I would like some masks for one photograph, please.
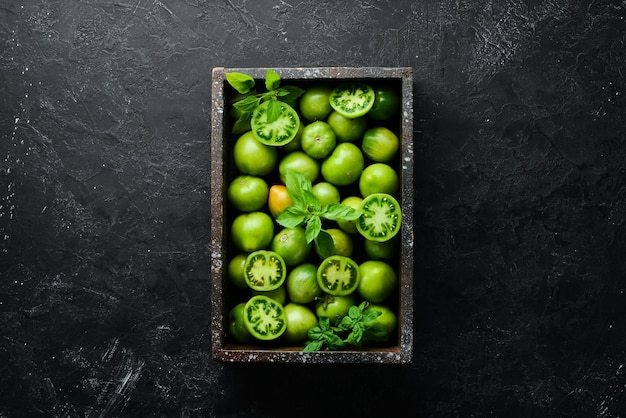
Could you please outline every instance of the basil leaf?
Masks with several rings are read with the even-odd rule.
[[[320,339],[324,331],[319,324],[315,326],[309,329],[308,334],[308,338],[312,340]]]
[[[243,112],[253,112],[257,108],[260,103],[260,99],[256,97],[252,96],[248,96],[233,104],[235,108]]]
[[[342,348],[346,345],[344,341],[338,336],[335,334],[330,334],[326,340],[328,348],[328,349],[333,350],[337,350]]]
[[[321,330],[328,330],[331,328],[330,323],[330,319],[327,317],[321,317],[319,321],[319,326]]]
[[[250,124],[252,112],[244,112],[234,124],[232,129],[232,133],[236,134],[240,134],[246,132],[251,129]]]
[[[294,86],[284,86],[279,89],[281,97],[283,97],[283,100],[287,101],[291,101],[296,99],[302,95],[305,91],[304,89]]]
[[[269,91],[274,90],[278,88],[281,80],[280,77],[275,71],[268,69],[266,72],[265,85],[267,90]]]
[[[334,242],[331,235],[327,232],[321,229],[320,230],[314,240],[317,245],[321,256],[325,258],[333,254],[335,249]]]
[[[362,314],[362,311],[360,307],[352,306],[349,309],[348,313],[349,317],[357,320],[361,318]]]
[[[248,94],[255,84],[255,80],[250,76],[246,74],[236,72],[232,72],[225,75],[227,81],[235,90],[241,94]]]
[[[310,210],[314,212],[320,212],[322,207],[317,196],[315,196],[311,190],[303,189],[302,194],[304,201],[305,206]]]
[[[339,221],[345,221],[356,220],[361,216],[362,212],[351,207],[340,203],[331,203],[326,206],[326,209],[322,215],[325,219]]]
[[[376,321],[377,317],[381,315],[380,311],[374,309],[370,309],[370,310],[363,312],[363,322],[367,323]]]
[[[347,315],[341,319],[341,320],[338,325],[338,328],[342,330],[348,330],[352,329],[355,323],[354,319]]]
[[[261,94],[261,101],[266,102],[264,101],[276,100],[276,98],[273,92],[269,91],[271,92],[268,92]]]
[[[307,223],[305,230],[305,234],[308,244],[317,238],[319,238],[321,231],[321,219],[317,216],[313,215],[312,214]],[[331,243],[332,241],[332,237],[330,237]]]
[[[285,184],[289,195],[294,204],[301,207],[306,209],[307,206],[305,198],[303,194],[305,190],[311,190],[312,186],[310,180],[304,175],[294,170],[287,170],[285,173]]]
[[[362,336],[362,340],[365,345],[370,342],[379,341],[387,341],[389,338],[389,332],[385,329],[383,325],[378,322],[375,322],[370,324],[366,324]]]
[[[275,100],[271,100],[268,102],[267,115],[267,123],[271,123],[277,120],[280,116],[282,112],[281,111],[281,107],[279,102]]]
[[[357,322],[349,335],[347,339],[347,342],[357,347],[361,347],[362,345],[362,339],[364,331],[364,327],[363,323],[359,322]]]
[[[310,215],[307,213],[302,211],[299,207],[293,205],[286,208],[276,219],[277,223],[284,227],[291,228],[299,227],[305,223]]]
[[[304,346],[303,352],[313,352],[320,351],[323,346],[324,342],[323,340],[317,340],[309,342],[305,347]]]

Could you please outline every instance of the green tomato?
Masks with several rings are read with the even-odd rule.
[[[264,176],[270,174],[275,167],[278,160],[278,156],[277,149],[263,144],[257,140],[252,132],[248,131],[239,137],[235,143],[233,149],[233,156],[236,167],[241,173],[256,176]]]
[[[394,132],[385,127],[375,127],[367,130],[364,134],[361,146],[364,154],[374,162],[389,162],[395,157],[398,152],[400,145],[400,141]]]
[[[385,193],[394,195],[399,191],[400,179],[397,173],[390,165],[383,163],[374,163],[365,167],[359,179],[359,189],[363,198],[374,193]]]
[[[331,324],[335,325],[342,318],[347,315],[350,307],[356,305],[356,298],[354,294],[343,296],[337,296],[326,294],[316,302],[315,310],[318,318],[326,317],[330,319]]]
[[[234,284],[237,288],[244,289],[248,287],[245,279],[244,268],[247,256],[247,254],[241,253],[236,255],[229,261],[227,271],[230,282]]]
[[[284,282],[287,276],[287,268],[284,259],[278,253],[268,250],[258,250],[248,254],[244,268],[244,276],[247,283],[250,288],[257,291],[271,291],[280,287]]]
[[[348,118],[355,118],[363,116],[372,108],[375,98],[375,92],[369,84],[363,82],[351,81],[339,85],[330,93],[329,100],[331,107],[340,114]]]
[[[326,117],[332,109],[330,105],[329,98],[331,91],[330,86],[324,85],[316,85],[307,89],[300,98],[299,106],[302,116],[309,121],[324,120]]]
[[[377,260],[391,260],[398,254],[399,250],[399,242],[398,240],[399,236],[397,236],[390,240],[382,242],[365,239],[364,242],[364,249],[366,254],[370,259]]]
[[[313,302],[319,297],[323,295],[323,291],[319,286],[317,279],[317,267],[311,263],[302,263],[291,270],[288,275],[286,282],[287,293],[291,301],[305,304]]]
[[[327,122],[336,134],[337,141],[342,142],[353,142],[361,139],[367,128],[367,119],[364,117],[348,118],[333,110],[327,118]]]
[[[375,95],[375,99],[372,107],[367,114],[367,116],[375,120],[381,121],[384,120],[388,120],[399,114],[400,108],[400,96],[397,89],[387,86],[379,86],[374,89]]]
[[[265,205],[268,199],[269,191],[269,187],[266,181],[261,177],[246,175],[239,175],[230,184],[227,191],[228,198],[232,205],[237,209],[244,212],[250,212],[259,210]]]
[[[349,142],[345,142],[337,145],[330,155],[321,163],[321,172],[324,179],[328,182],[338,186],[344,186],[349,185],[358,180],[363,170],[365,163],[363,155],[360,149],[354,144]]]
[[[360,276],[358,264],[352,259],[346,256],[336,255],[331,255],[323,260],[318,267],[317,276],[318,284],[323,291],[334,296],[345,296],[354,292],[359,287]]]
[[[293,151],[284,156],[279,163],[279,175],[282,182],[285,183],[285,172],[290,169],[298,172],[304,175],[313,183],[319,175],[320,169],[320,163],[315,159],[302,151]]]
[[[287,266],[294,266],[300,264],[306,260],[311,252],[312,248],[312,244],[307,241],[305,230],[300,227],[295,227],[293,228],[284,228],[277,233],[273,238],[271,244],[271,249],[282,256]]]
[[[228,326],[229,334],[237,343],[244,344],[248,344],[254,341],[254,338],[246,326],[243,316],[244,311],[246,303],[242,302],[237,304],[230,310],[229,315],[229,324]]]
[[[287,326],[282,339],[291,344],[301,344],[307,339],[309,329],[317,325],[318,320],[314,312],[306,305],[290,302],[284,306],[284,309],[286,317]]]
[[[331,203],[340,203],[340,192],[338,188],[334,185],[328,182],[318,182],[312,186],[311,192],[316,196],[319,201],[321,205],[327,205]]]
[[[236,217],[232,223],[231,228],[231,233],[232,241],[236,248],[244,252],[250,252],[267,247],[270,243],[274,235],[274,224],[271,216],[264,212],[256,211],[255,212],[245,213]]]
[[[359,265],[360,280],[358,286],[358,294],[365,300],[372,303],[380,303],[386,300],[392,293],[396,289],[398,281],[396,272],[390,264],[380,260],[367,260]]]
[[[391,239],[398,234],[401,228],[402,220],[402,213],[400,203],[392,196],[385,193],[375,193],[367,196],[363,199],[361,206],[362,215],[357,219],[356,224],[359,233],[369,240],[383,242]]]
[[[342,204],[350,207],[357,210],[360,210],[363,199],[359,196],[349,196],[341,201]],[[342,230],[350,234],[356,234],[358,231],[356,227],[356,221],[349,220],[351,221],[338,221],[337,224]]]
[[[376,304],[370,303],[364,312],[366,312],[369,310],[375,310],[381,313],[376,319],[376,323],[377,322],[386,330],[390,337],[393,336],[397,329],[398,322],[397,315],[394,311],[387,306],[382,304]]]
[[[284,146],[293,140],[296,136],[298,132],[300,121],[298,114],[289,104],[278,101],[270,100],[264,102],[253,110],[251,122],[251,131],[257,140],[262,143],[269,146]],[[279,109],[279,115],[277,119],[270,122],[269,117],[272,105]]]
[[[354,246],[352,238],[348,233],[343,230],[339,228],[328,228],[324,230],[329,234],[332,239],[334,249],[332,253],[327,255],[339,255],[349,257],[352,255]],[[316,252],[320,257],[324,257],[319,247],[315,241],[315,248]]]
[[[279,338],[285,331],[287,327],[287,317],[283,305],[272,299],[263,295],[253,295],[245,305],[243,315],[245,324],[251,335],[260,340],[273,340]]]
[[[323,121],[315,121],[305,126],[302,133],[301,140],[301,147],[303,151],[312,157],[317,159],[321,159],[327,156],[334,148],[336,144],[336,136],[329,124]]]

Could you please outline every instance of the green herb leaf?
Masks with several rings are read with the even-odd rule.
[[[267,115],[267,123],[271,123],[275,121],[280,117],[282,112],[280,103],[276,100],[271,100],[268,102]]]
[[[319,351],[323,349],[336,350],[343,348],[346,344],[339,335],[335,334],[336,330],[330,325],[330,321],[328,317],[321,317],[317,325],[311,328],[308,333],[308,340],[302,352],[308,352]]]
[[[315,241],[318,245],[321,254],[325,257],[331,255],[334,251],[334,243],[331,236],[327,232],[322,229],[322,219],[335,220],[333,221],[346,220],[353,220],[361,216],[361,212],[346,205],[335,203],[323,206],[317,197],[312,193],[312,183],[310,179],[303,174],[293,170],[288,170],[284,173],[286,189],[293,203],[291,212],[290,212],[285,211],[276,219],[282,226],[284,221],[284,223],[293,224],[297,223],[301,226],[303,218],[306,223],[305,233],[306,231],[307,242]],[[297,216],[298,219],[289,219]]]
[[[299,87],[293,86],[284,86],[277,90],[281,93],[278,93],[282,101],[291,105],[295,105],[297,99],[304,94],[304,90]]]
[[[365,325],[361,322],[355,322],[351,332],[348,336],[345,341],[350,344],[360,348],[362,345],[362,340],[364,333],[365,329]]]
[[[304,191],[310,191],[312,187],[311,181],[304,175],[294,170],[289,169],[285,173],[285,183],[287,191],[294,204],[303,208],[306,210],[307,206],[307,202],[304,195]]]
[[[309,329],[308,334],[308,338],[313,340],[321,338],[323,333],[329,330],[330,326],[326,324],[321,320],[325,318],[320,318],[319,324]]]
[[[259,96],[262,102],[274,100],[276,100],[276,96],[274,92],[272,91],[268,91],[270,92],[266,92],[259,95],[261,96]]]
[[[307,343],[302,351],[306,353],[309,352],[314,352],[319,351],[323,348],[324,344],[324,340],[322,339],[317,339],[319,340],[314,340]]]
[[[363,345],[367,345],[379,341],[387,341],[389,338],[389,334],[387,330],[377,321],[371,323],[367,323],[364,329],[362,336],[362,341]]]
[[[327,232],[325,230],[321,229],[318,234],[314,239],[317,246],[319,250],[320,254],[323,258],[329,257],[330,255],[334,254],[335,249],[334,242],[331,235]]]
[[[329,318],[325,317],[321,317],[317,325],[310,329],[308,335],[309,340],[306,345],[303,351],[307,352],[323,350],[336,350],[344,348],[349,345],[359,348],[372,344],[379,341],[387,341],[389,338],[389,334],[383,326],[375,319],[382,313],[374,309],[364,312],[369,305],[368,301],[364,301],[360,304],[349,308],[348,314],[341,318],[335,327],[331,326]]]
[[[243,112],[253,112],[257,108],[260,103],[260,98],[253,96],[248,96],[233,104],[235,108]]]
[[[237,72],[230,72],[225,75],[227,81],[235,90],[241,94],[245,94],[249,93],[255,84],[255,80],[249,75]]]
[[[377,318],[381,315],[380,311],[373,309],[369,309],[371,310],[365,310],[362,315],[362,321],[368,323],[373,322],[377,320]]]
[[[234,124],[232,129],[232,133],[237,134],[246,132],[251,129],[250,121],[251,121],[252,112],[244,112]]]
[[[349,206],[343,204],[337,203],[329,203],[324,211],[323,216],[325,219],[337,221],[345,221],[356,220],[361,216],[362,212]]]
[[[280,80],[281,82],[280,76],[274,71],[270,69],[269,68],[266,72],[266,74],[265,85],[267,90],[270,91],[277,89],[280,85]]]
[[[302,193],[307,209],[315,214],[319,214],[322,210],[322,206],[319,200],[315,194],[310,190],[304,189]]]
[[[344,341],[337,335],[333,333],[334,334],[325,334],[325,342],[329,350],[337,350],[342,348],[346,345]]]
[[[284,227],[291,228],[298,227],[302,225],[306,222],[310,215],[308,212],[300,210],[302,209],[295,205],[291,205],[286,208],[276,219],[277,223]]]
[[[318,237],[321,232],[321,220],[319,216],[311,215],[308,219],[305,230],[305,235],[308,244]],[[331,239],[332,242],[332,236]]]

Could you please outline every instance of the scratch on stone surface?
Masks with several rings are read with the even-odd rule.
[[[111,382],[118,382],[113,391],[108,396],[107,402],[98,416],[103,417],[111,416],[112,412],[121,410],[129,399],[136,385],[142,374],[145,364],[142,359],[133,359],[132,354],[124,349],[123,353],[124,357],[116,373],[111,380]]]
[[[119,339],[115,338],[113,342],[109,344],[108,348],[105,351],[101,357],[102,361],[107,361],[111,360],[111,359],[115,353],[119,344]]]
[[[247,27],[255,27],[250,20],[245,14],[241,7],[236,7],[231,0],[226,0],[229,6],[239,14],[245,23]]]
[[[161,7],[165,10],[173,17],[176,19],[178,19],[178,17],[166,6],[160,1],[158,0],[154,0],[153,3]]]
[[[137,4],[136,4],[134,9],[133,10],[133,14],[135,14],[137,10],[137,9],[141,3],[141,0],[138,0]]]

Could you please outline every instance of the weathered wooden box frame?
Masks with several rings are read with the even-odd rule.
[[[399,325],[397,344],[384,348],[358,349],[302,353],[302,347],[271,347],[234,345],[228,342],[226,335],[228,331],[228,309],[225,295],[228,279],[226,274],[228,259],[228,218],[225,196],[226,187],[229,183],[229,148],[234,141],[228,129],[229,121],[227,102],[229,87],[225,79],[225,73],[235,71],[245,73],[258,80],[265,79],[267,68],[227,68],[219,67],[212,70],[211,163],[211,243],[210,247],[211,265],[211,325],[212,353],[215,360],[231,362],[326,363],[374,363],[405,364],[411,362],[413,349],[413,246],[414,242],[413,223],[413,70],[409,67],[396,68],[360,67],[271,68],[280,75],[283,85],[321,81],[359,80],[372,81],[380,80],[397,82],[401,89],[402,101],[402,112],[398,128],[401,141],[400,175],[401,179],[401,203],[403,211],[399,273],[398,311]]]

